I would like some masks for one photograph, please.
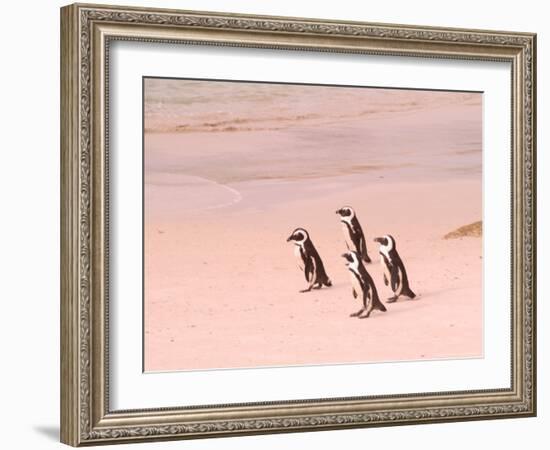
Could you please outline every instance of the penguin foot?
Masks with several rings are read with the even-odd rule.
[[[350,314],[350,317],[358,317],[363,311],[364,310],[360,310],[360,311]]]
[[[369,318],[370,314],[370,312],[366,313],[368,314],[358,316],[359,319],[362,319]]]
[[[396,302],[398,298],[397,296],[392,296],[394,297],[390,297],[387,299],[387,303],[392,303]]]
[[[313,287],[313,289],[321,289],[322,285],[320,284],[318,285]]]
[[[298,292],[303,293],[310,292],[311,290],[311,288],[306,288],[308,289],[301,290]]]

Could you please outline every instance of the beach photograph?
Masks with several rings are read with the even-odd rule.
[[[422,90],[384,87],[346,86],[143,77],[143,370],[149,372],[375,363],[483,357],[482,132],[483,93],[477,92]]]

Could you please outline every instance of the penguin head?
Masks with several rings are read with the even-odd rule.
[[[379,243],[381,248],[384,248],[388,250],[392,250],[396,248],[395,241],[395,239],[390,235],[384,235],[386,236],[374,238],[374,241]]]
[[[294,241],[295,244],[302,244],[307,240],[309,239],[309,235],[307,231],[305,229],[301,228],[296,228],[292,233],[287,239],[287,242]]]
[[[351,219],[355,216],[355,212],[353,208],[349,206],[343,206],[334,213],[338,214],[342,219]]]
[[[356,252],[354,251],[350,251],[340,255],[344,258],[345,262],[345,265],[349,268],[353,268],[357,269],[360,260]]]

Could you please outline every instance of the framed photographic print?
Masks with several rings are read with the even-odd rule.
[[[528,416],[536,415],[535,203],[536,137],[536,35],[528,33],[457,29],[76,4],[61,9],[62,328],[61,333],[61,440],[73,446],[99,444]]]

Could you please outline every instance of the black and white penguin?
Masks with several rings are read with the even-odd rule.
[[[351,251],[341,255],[345,259],[345,263],[349,271],[352,285],[352,293],[355,298],[359,297],[362,301],[362,308],[358,311],[350,315],[349,317],[368,318],[373,310],[376,309],[384,312],[387,310],[380,300],[378,294],[376,287],[372,278],[365,267],[357,252]]]
[[[358,220],[355,212],[353,208],[348,206],[344,206],[336,211],[340,218],[348,250],[355,251],[364,262],[368,263],[372,262],[367,252],[366,242],[361,225]]]
[[[294,253],[298,261],[299,268],[304,272],[308,287],[300,292],[308,292],[313,288],[320,289],[323,285],[329,287],[333,285],[326,272],[322,261],[306,230],[302,228],[296,228],[288,238],[287,242],[292,241],[295,245]]]
[[[388,303],[395,302],[401,294],[412,299],[417,295],[411,290],[405,267],[397,251],[395,240],[391,235],[386,236],[374,238],[374,241],[380,243],[379,252],[381,256],[381,260],[384,270],[384,282],[387,287],[389,284],[395,296],[388,298]]]

